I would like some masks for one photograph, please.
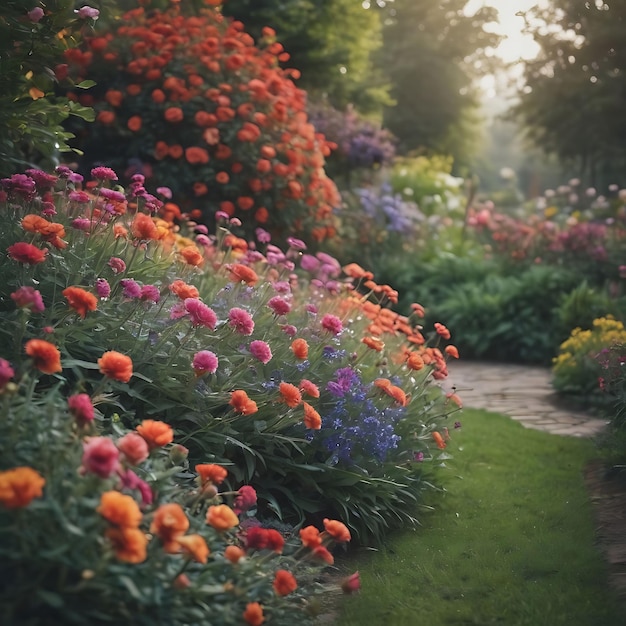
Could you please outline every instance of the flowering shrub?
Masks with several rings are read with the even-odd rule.
[[[149,452],[175,441],[189,450],[190,468],[206,463],[226,466],[231,491],[250,485],[258,492],[257,517],[262,520],[277,516],[292,524],[339,516],[360,540],[380,539],[389,525],[415,522],[409,504],[419,499],[425,470],[439,458],[441,421],[458,408],[458,397],[447,397],[436,382],[447,375],[446,360],[458,356],[453,346],[443,347],[451,335],[439,324],[427,332],[419,324],[424,309],[416,304],[408,317],[392,312],[386,304],[396,302],[398,293],[355,264],[344,267],[326,253],[309,254],[303,241],[290,238],[286,252],[271,243],[269,232],[258,229],[256,243],[234,236],[227,228],[238,220],[218,213],[217,237],[207,236],[207,227],[185,219],[145,190],[143,177],[137,174],[126,191],[116,185],[117,174],[108,167],[96,167],[88,181],[64,166],[54,176],[37,170],[2,180],[2,207],[7,217],[1,245],[8,252],[1,262],[5,279],[0,307],[4,323],[0,332],[0,352],[22,387],[22,374],[31,366],[42,373],[32,392],[62,396],[77,421],[95,430],[94,437],[114,437],[115,448],[128,448],[132,459],[144,457],[121,432],[135,431],[148,442]],[[112,444],[97,444],[104,462],[94,473],[109,475]]]
[[[559,392],[576,396],[593,404],[594,398],[597,404],[601,398],[599,380],[603,375],[599,357],[613,346],[623,344],[626,340],[626,330],[622,322],[608,316],[594,320],[591,330],[574,329],[570,337],[560,347],[559,352],[553,361],[553,384]]]
[[[136,171],[160,182],[163,198],[172,199],[186,210],[199,209],[206,223],[212,223],[217,210],[242,219],[248,237],[259,224],[284,239],[288,234],[299,234],[320,241],[333,234],[332,209],[340,201],[334,183],[325,175],[324,162],[331,147],[306,118],[306,93],[295,86],[298,71],[281,69],[279,63],[289,58],[268,27],[258,47],[241,23],[224,18],[215,3],[194,15],[185,15],[177,2],[167,11],[146,12],[142,6],[126,13],[111,30],[88,38],[82,50],[69,50],[66,57],[73,75],[94,79],[98,84],[84,94],[70,93],[70,97],[96,108],[96,126],[76,131],[87,163],[105,163],[124,173],[126,180]]]

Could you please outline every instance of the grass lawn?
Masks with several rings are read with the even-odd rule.
[[[445,492],[430,497],[436,512],[422,515],[423,527],[394,535],[380,551],[362,550],[348,559],[347,569],[361,571],[362,588],[359,594],[342,599],[336,626],[445,626],[449,625],[558,626],[626,626],[626,613],[607,586],[607,568],[595,544],[591,508],[581,472],[586,462],[600,454],[591,441],[559,436],[526,429],[509,418],[483,411],[464,409],[462,416],[463,428],[455,433],[447,451],[455,458],[445,461],[448,469],[440,472]]]

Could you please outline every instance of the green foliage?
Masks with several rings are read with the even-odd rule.
[[[67,67],[64,63],[63,51],[77,45],[83,33],[91,29],[93,18],[82,18],[74,13],[74,0],[51,0],[45,4],[26,0],[5,0],[0,18],[0,176],[10,175],[16,169],[43,164],[48,167],[58,159],[59,152],[70,151],[68,141],[74,136],[63,128],[62,124],[70,115],[93,121],[93,112],[87,108],[55,94],[56,85],[66,81]]]
[[[527,626],[566,624],[618,626],[623,623],[623,609],[617,593],[611,589],[594,531],[592,506],[582,476],[587,463],[597,458],[598,450],[592,441],[529,430],[509,418],[481,411],[464,409],[460,417],[464,425],[453,442],[464,450],[447,463],[452,470],[444,480],[445,491],[428,499],[437,511],[436,518],[426,516],[419,530],[395,533],[382,551],[357,553],[348,564],[361,572],[362,594],[342,600],[337,626],[390,623],[396,626],[414,626],[422,615],[432,624],[501,624]]]

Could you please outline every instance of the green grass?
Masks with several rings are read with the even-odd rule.
[[[595,544],[591,507],[581,474],[586,461],[600,455],[592,442],[528,430],[508,418],[483,411],[465,409],[462,430],[454,432],[449,451],[455,458],[446,461],[447,469],[440,472],[446,492],[431,499],[436,512],[427,515],[419,529],[395,534],[379,552],[363,550],[349,559],[348,568],[361,570],[362,592],[342,599],[336,626],[479,626],[488,625],[517,626],[625,626],[626,614],[607,585],[607,567]]]

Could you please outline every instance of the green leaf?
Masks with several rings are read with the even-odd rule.
[[[96,82],[92,80],[83,80],[83,81],[75,85],[76,88],[84,89],[88,89],[96,85]]]

